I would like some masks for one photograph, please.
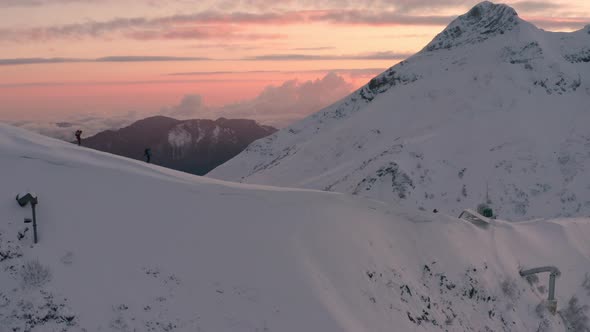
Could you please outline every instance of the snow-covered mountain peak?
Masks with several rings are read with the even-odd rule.
[[[590,137],[584,124],[590,121],[588,106],[590,102],[590,37],[588,28],[569,33],[545,31],[522,19],[508,6],[484,2],[457,18],[421,52],[393,66],[341,101],[275,134],[252,144],[240,155],[209,173],[211,177],[250,183],[301,187],[350,193],[411,206],[428,211],[436,210],[454,214],[487,201],[504,218],[515,220],[542,217],[589,215],[590,206],[590,186],[585,184],[590,165]]]
[[[424,51],[431,51],[439,49],[448,49],[457,46],[473,43],[477,43],[511,30],[522,22],[515,10],[509,6],[502,4],[495,4],[488,1],[485,1],[478,4],[465,14],[460,16],[449,24],[450,25],[434,38],[424,49]]]
[[[469,12],[462,16],[463,18],[479,20],[480,19],[494,19],[511,18],[518,17],[517,12],[511,7],[505,4],[496,4],[489,1],[483,1],[474,6]]]

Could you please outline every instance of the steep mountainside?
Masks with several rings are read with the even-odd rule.
[[[159,165],[178,170],[199,175],[205,174],[212,169],[235,156],[251,143],[256,140],[274,133],[277,129],[261,125],[252,120],[234,119],[221,118],[217,120],[178,120],[161,116],[157,116],[138,121],[127,127],[117,130],[108,130],[83,140],[83,145],[95,149],[139,160],[143,160],[144,149],[150,147],[153,153],[152,162]]]
[[[519,18],[514,10],[507,6],[483,2],[455,20],[420,52],[386,71],[343,100],[269,137],[256,141],[241,154],[209,173],[209,177],[242,182],[309,188],[357,194],[430,211],[437,209],[453,214],[487,201],[500,217],[512,220],[527,218],[590,215],[590,186],[587,181],[590,168],[590,107],[590,26],[572,33],[557,33],[544,31]]]
[[[577,331],[588,331],[587,311],[583,306],[590,303],[590,218],[513,223],[495,220],[485,229],[455,217],[400,208],[391,204],[317,191],[234,184],[199,177],[84,148],[0,124],[0,319],[0,332],[29,331],[193,331],[241,332],[264,331],[380,332],[385,331],[566,331],[561,316]],[[540,303],[547,297],[547,277],[527,281],[519,276],[520,268],[555,265],[563,272],[557,281],[558,316],[549,314]],[[23,224],[23,218],[30,217],[31,207],[21,208],[14,199],[17,193],[34,190],[40,200],[37,209],[39,243],[33,246],[31,225]]]

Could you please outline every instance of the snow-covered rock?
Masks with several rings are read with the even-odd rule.
[[[488,1],[485,1],[473,7],[469,12],[464,15],[460,16],[452,22],[423,49],[426,51],[432,51],[440,49],[448,49],[463,45],[469,44],[473,45],[499,35],[509,32],[515,28],[521,21],[514,9],[504,4],[494,4]]]
[[[544,31],[523,20],[508,6],[483,2],[455,20],[419,53],[389,69],[343,100],[273,135],[255,142],[239,155],[207,174],[213,178],[250,183],[307,188],[356,194],[430,211],[437,209],[457,216],[464,208],[473,208],[486,201],[500,217],[511,220],[545,217],[590,215],[590,186],[587,181],[590,170],[590,136],[587,126],[590,121],[590,27],[569,34]]]

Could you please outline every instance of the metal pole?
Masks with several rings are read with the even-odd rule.
[[[34,242],[36,245],[38,241],[37,238],[37,231],[36,214],[36,204],[34,203],[31,204],[32,208],[33,225],[34,235]]]
[[[551,301],[555,300],[555,287],[556,275],[555,273],[551,273],[549,279],[549,296],[548,300]]]
[[[560,276],[560,271],[556,267],[550,266],[543,267],[535,268],[532,269],[519,271],[521,276],[526,276],[544,272],[550,272],[549,281],[549,290],[548,299],[546,305],[549,311],[553,314],[555,314],[557,310],[557,301],[555,298],[555,289],[556,277]]]

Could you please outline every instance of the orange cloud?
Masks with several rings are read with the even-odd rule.
[[[391,11],[381,12],[372,12],[357,10],[308,10],[304,11],[257,13],[242,13],[200,12],[195,14],[167,16],[147,19],[142,17],[128,18],[118,18],[107,21],[79,23],[20,29],[0,29],[0,38],[13,41],[67,39],[94,38],[120,34],[124,37],[139,39],[206,39],[231,37],[237,39],[275,39],[281,37],[276,34],[253,34],[243,33],[244,27],[251,25],[277,25],[311,23],[324,23],[378,26],[383,25],[445,25],[454,17],[448,16],[422,16],[406,15]]]
[[[323,9],[275,10],[255,12],[240,11],[228,12],[208,10],[194,13],[163,16],[152,18],[145,17],[115,18],[110,20],[23,28],[0,28],[0,39],[18,41],[42,41],[60,39],[98,38],[107,37],[119,37],[143,40],[162,39],[243,39],[247,40],[274,39],[285,37],[276,33],[252,33],[247,31],[249,26],[276,26],[317,23],[324,23],[340,25],[385,26],[445,26],[456,16],[448,15],[416,13],[410,9],[423,8],[442,8],[450,6],[462,5],[473,1],[450,0],[433,3],[425,0],[397,2],[393,9],[381,0],[376,6],[362,7],[330,7]],[[581,27],[588,22],[588,17],[548,16],[541,15],[533,18],[533,22],[546,27],[569,28]],[[516,1],[515,6],[538,15],[557,8],[556,4],[550,2],[528,1]]]
[[[236,40],[245,40],[278,39],[286,37],[280,34],[248,33],[240,32],[240,29],[228,26],[207,26],[205,27],[193,27],[189,28],[181,27],[173,27],[156,30],[152,30],[134,31],[126,34],[126,37],[139,40],[150,40],[159,39],[163,40],[170,39],[190,39],[205,40],[209,39]]]

